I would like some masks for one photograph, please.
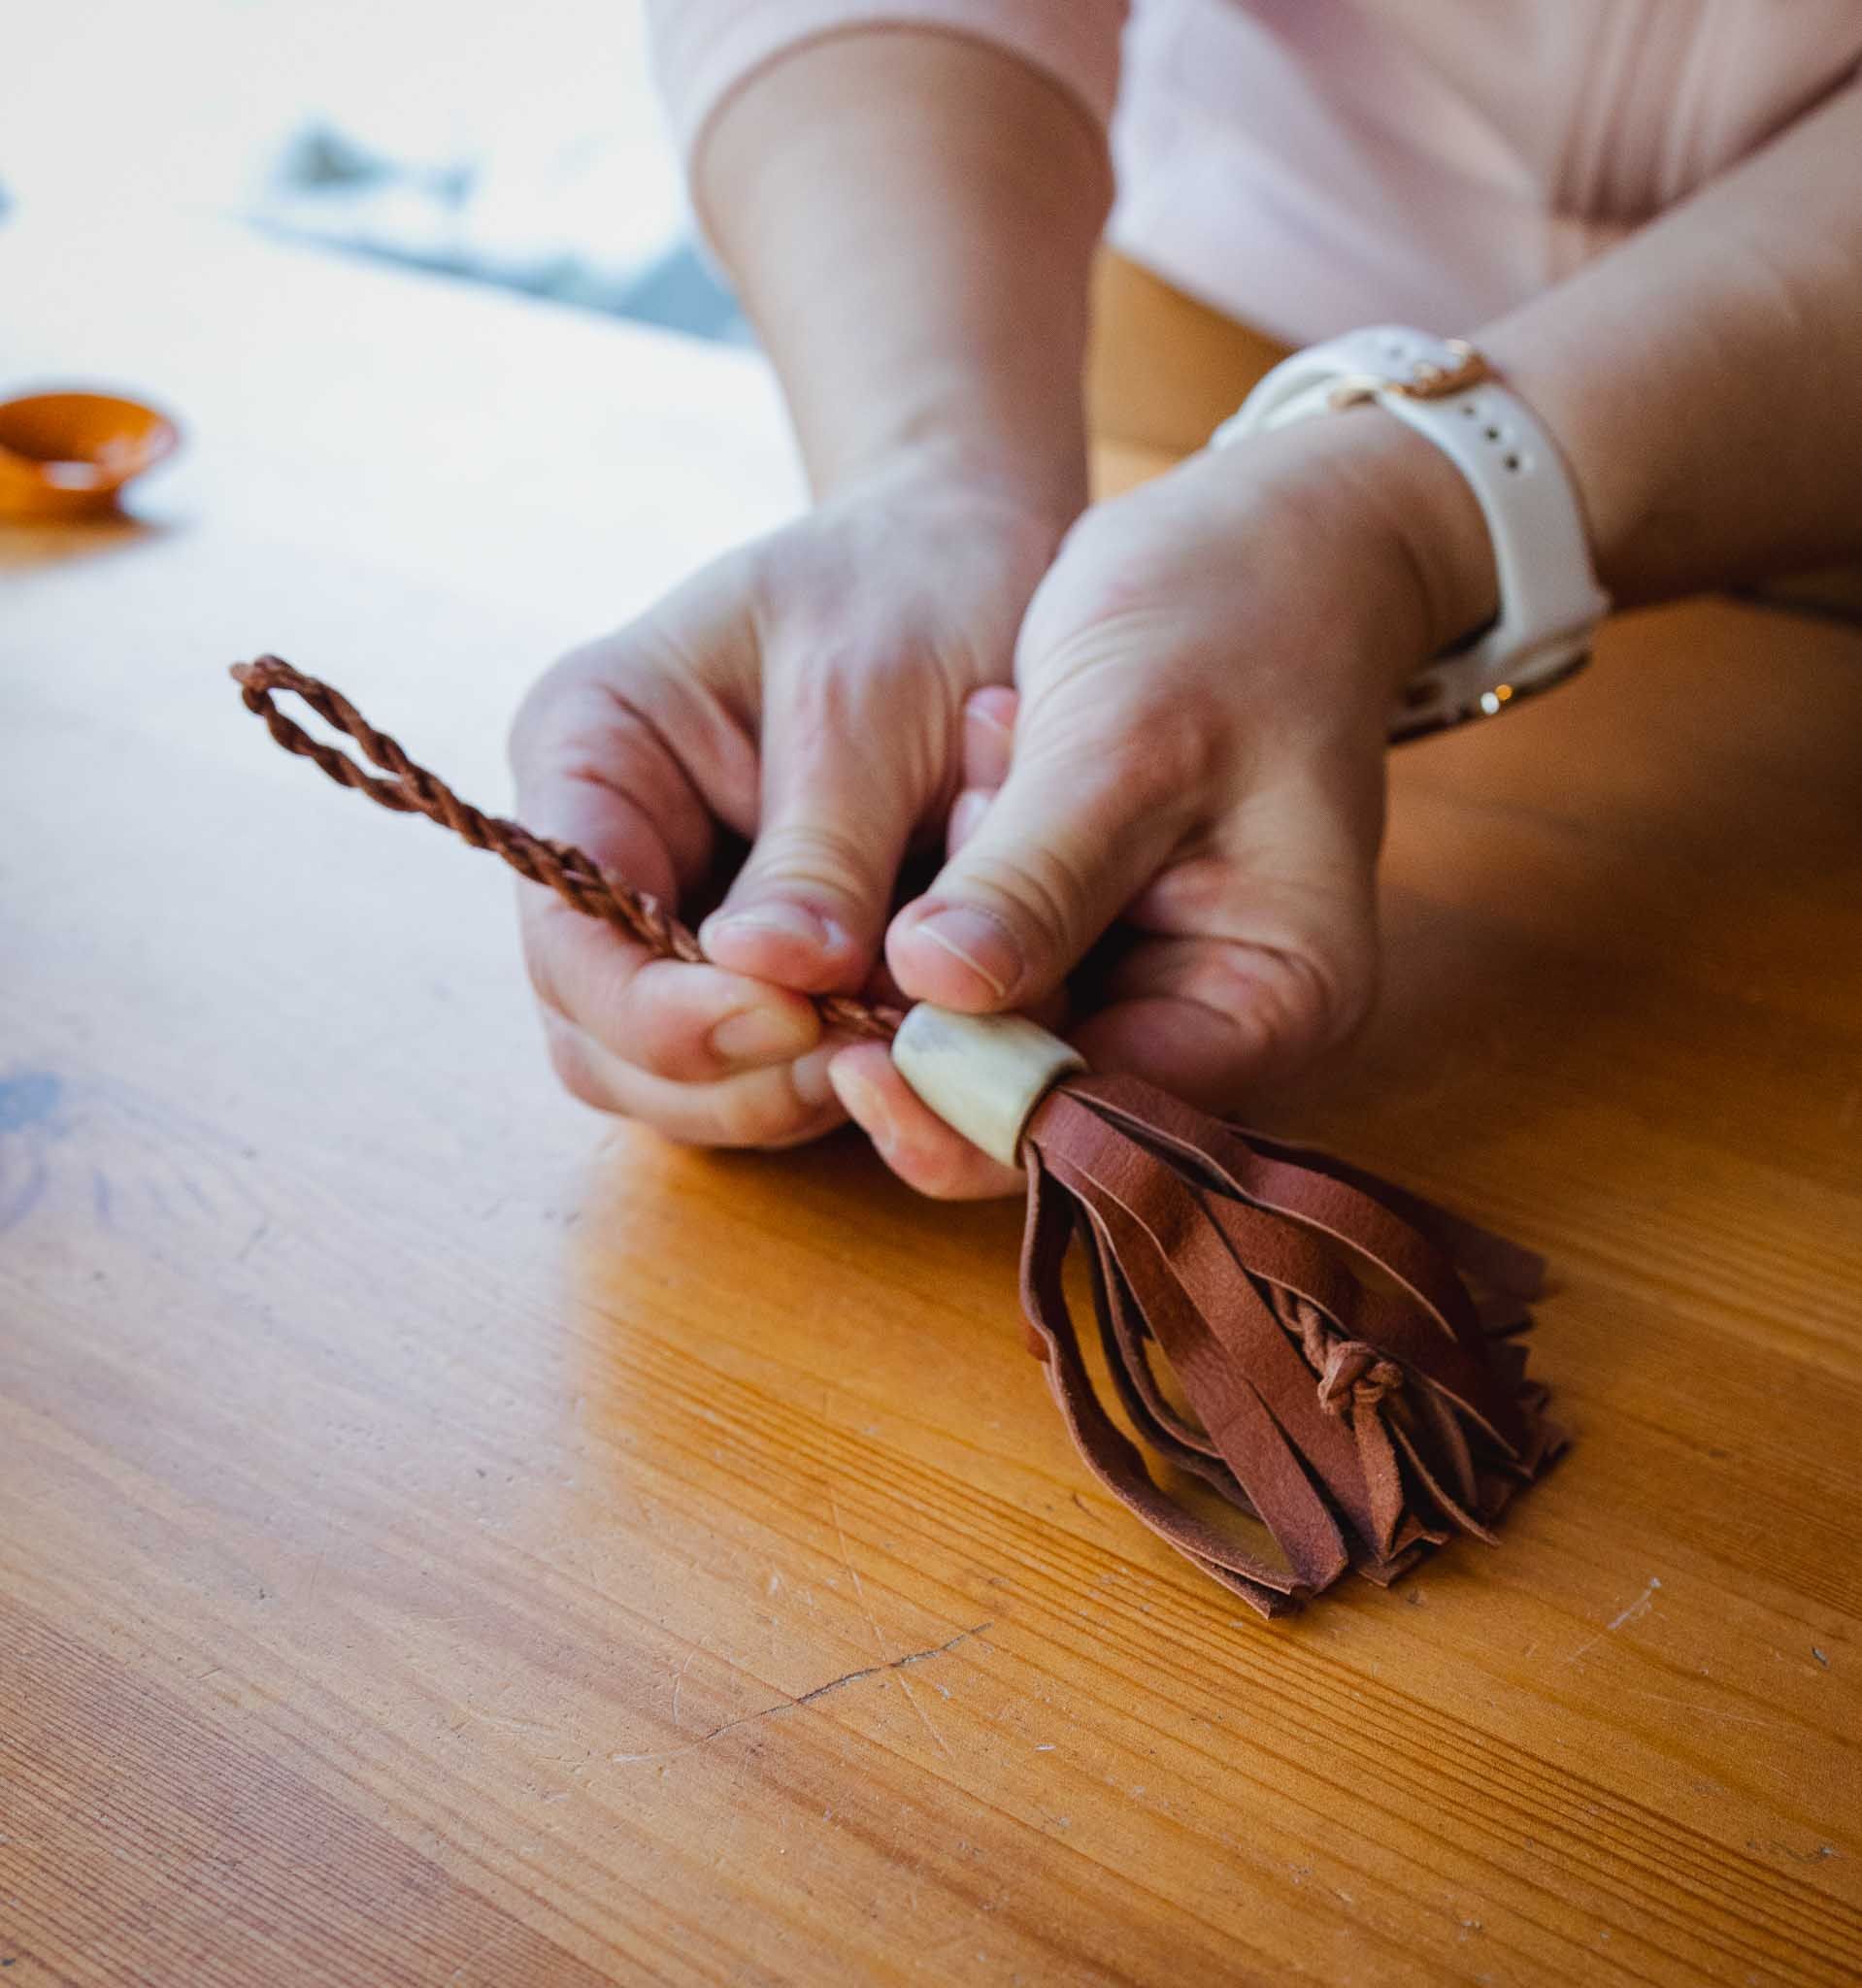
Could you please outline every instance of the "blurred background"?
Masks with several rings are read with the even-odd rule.
[[[45,0],[9,11],[0,91],[0,201],[25,209],[130,218],[142,208],[230,214],[288,236],[716,339],[748,343],[746,324],[699,253],[650,80],[641,8],[625,0],[319,0],[290,7],[274,0]]]

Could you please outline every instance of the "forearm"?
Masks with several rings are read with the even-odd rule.
[[[1621,603],[1660,599],[1862,554],[1862,93],[1852,86],[1672,214],[1535,302],[1475,334],[1476,342],[1558,437],[1580,489],[1602,580]]]
[[[1111,196],[1103,136],[1057,85],[1013,57],[954,35],[866,28],[804,46],[750,81],[716,114],[694,166],[699,208],[782,381],[812,480],[818,493],[899,458],[951,465],[1063,521],[1085,501],[1085,445],[1081,395],[1090,263]]]

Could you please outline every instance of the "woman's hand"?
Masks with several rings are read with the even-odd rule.
[[[903,993],[969,1011],[1038,1009],[1074,974],[1072,1036],[1095,1067],[1139,1072],[1188,1098],[1233,1108],[1252,1082],[1287,1072],[1349,1033],[1367,1011],[1376,977],[1374,867],[1381,830],[1385,723],[1401,679],[1447,641],[1491,613],[1494,571],[1478,506],[1447,458],[1386,415],[1369,408],[1205,455],[1080,519],[1032,602],[1015,653],[1017,690],[979,694],[947,869],[890,926],[885,956]],[[923,1192],[951,1198],[1009,1191],[1016,1177],[949,1132],[911,1094],[879,1045],[853,1045],[831,1066],[837,1092],[896,1171]]]
[[[514,726],[512,751],[520,815],[540,833],[578,844],[605,866],[687,914],[743,842],[750,851],[702,931],[711,965],[660,961],[535,886],[522,886],[523,945],[558,1074],[577,1097],[691,1143],[780,1147],[821,1134],[844,1116],[826,1074],[838,1044],[826,1044],[808,992],[860,992],[874,977],[901,861],[915,837],[940,837],[962,772],[966,699],[982,684],[1008,682],[1017,625],[1065,526],[974,477],[898,463],[787,527],[711,565],[635,624],[569,655],[534,686]]]

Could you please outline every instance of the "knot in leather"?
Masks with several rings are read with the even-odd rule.
[[[1318,1401],[1327,1413],[1343,1416],[1347,1401],[1354,1413],[1375,1413],[1386,1396],[1403,1385],[1402,1369],[1366,1342],[1355,1341],[1333,1341],[1327,1349],[1318,1384]]]

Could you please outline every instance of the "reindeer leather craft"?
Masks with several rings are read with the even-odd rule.
[[[1020,1280],[1029,1342],[1085,1465],[1141,1522],[1265,1615],[1286,1613],[1352,1570],[1383,1586],[1459,1531],[1484,1540],[1514,1489],[1535,1476],[1563,1446],[1520,1344],[1545,1270],[1540,1259],[1398,1188],[1326,1155],[1231,1127],[1130,1077],[1073,1073],[1045,1091],[1019,1134],[1029,1198]],[[466,805],[331,687],[268,655],[231,673],[278,744],[390,810],[425,814],[658,955],[696,962],[705,955],[671,911],[577,850]],[[885,1042],[899,1032],[901,1012],[839,995],[816,1002],[831,1029]],[[1073,1250],[1083,1251],[1104,1381],[1097,1380],[1065,1289],[1064,1269]],[[295,724],[275,703],[289,692],[360,748],[375,773]]]

